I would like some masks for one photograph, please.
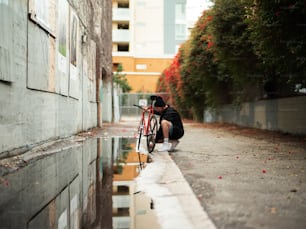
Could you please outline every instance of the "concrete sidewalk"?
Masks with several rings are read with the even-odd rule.
[[[203,207],[217,228],[236,229],[248,229],[252,228],[269,229],[306,229],[306,138],[257,129],[245,128],[228,124],[209,124],[184,122],[185,134],[177,148],[177,152],[173,153],[171,157],[182,173]]]

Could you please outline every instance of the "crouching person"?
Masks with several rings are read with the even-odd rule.
[[[156,100],[154,104],[154,112],[155,114],[160,115],[159,126],[160,126],[157,133],[156,139],[156,143],[163,143],[160,149],[158,149],[159,152],[166,151],[173,151],[179,142],[179,139],[183,137],[184,133],[184,129],[182,121],[180,115],[174,108],[169,105],[165,103],[161,97],[157,96]]]

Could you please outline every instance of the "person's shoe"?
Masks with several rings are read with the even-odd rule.
[[[158,149],[158,152],[162,152],[169,151],[171,147],[171,143],[163,143],[161,147],[161,148]]]
[[[169,151],[173,151],[179,143],[179,140],[175,140],[171,141],[171,149],[170,147]]]
[[[147,163],[152,163],[153,161],[153,159],[151,155],[149,154],[148,153],[147,159]]]

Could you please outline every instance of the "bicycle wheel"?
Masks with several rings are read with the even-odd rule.
[[[153,152],[153,151],[155,147],[155,141],[158,127],[158,123],[157,118],[153,115],[150,119],[149,134],[148,132],[147,139],[147,145],[148,151],[149,153]]]

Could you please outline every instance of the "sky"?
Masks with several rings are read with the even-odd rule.
[[[198,17],[202,15],[203,10],[208,8],[213,4],[208,0],[187,0],[187,10],[186,12],[187,16],[187,20],[190,21],[197,21]]]

